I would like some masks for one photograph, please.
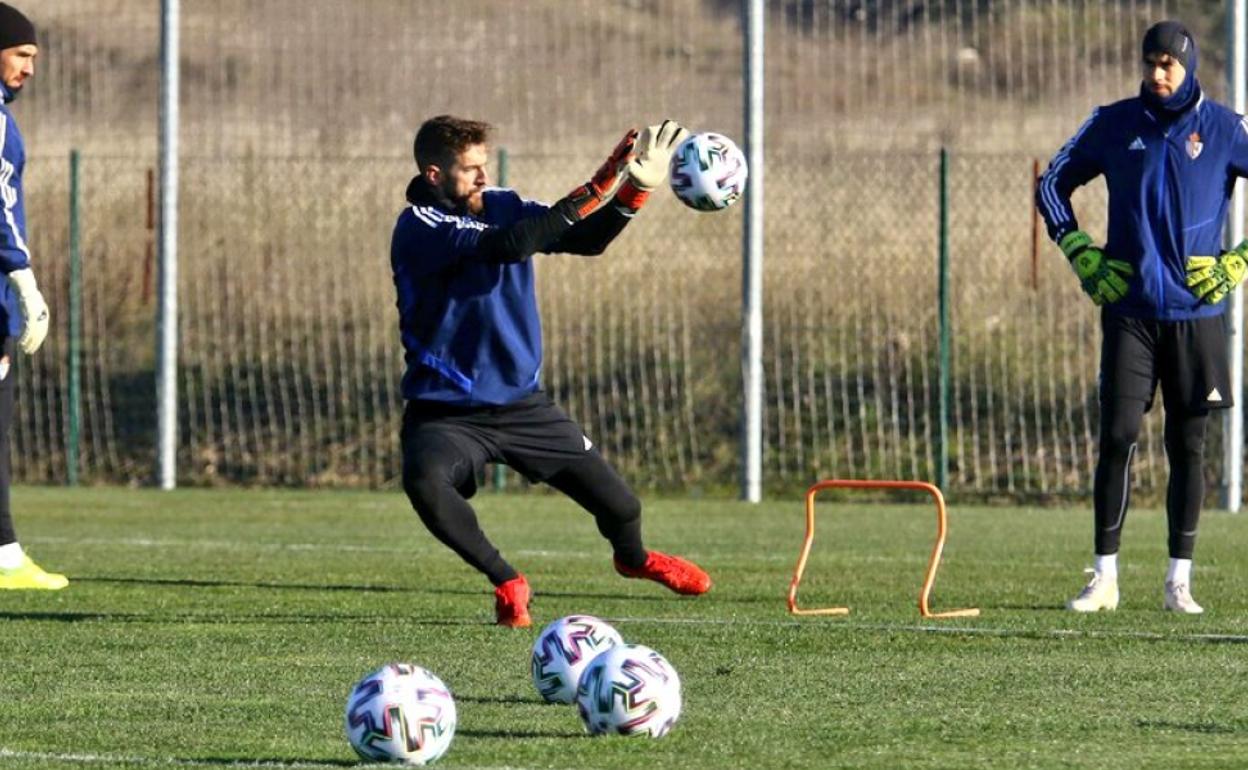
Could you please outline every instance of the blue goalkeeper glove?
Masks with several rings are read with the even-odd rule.
[[[1103,249],[1093,245],[1090,235],[1077,229],[1065,235],[1059,242],[1059,246],[1070,262],[1072,268],[1080,280],[1083,289],[1097,306],[1117,302],[1127,295],[1128,289],[1127,278],[1135,273],[1130,264],[1121,260],[1109,259]]]

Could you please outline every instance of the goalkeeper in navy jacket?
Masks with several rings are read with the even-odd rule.
[[[541,389],[542,340],[532,257],[537,251],[598,255],[623,229],[653,190],[666,179],[670,155],[688,132],[672,121],[627,134],[591,180],[551,206],[524,200],[511,190],[487,187],[489,124],[441,115],[425,122],[416,134],[414,153],[419,172],[407,188],[408,207],[400,214],[393,234],[391,258],[406,365],[401,389],[407,402],[402,428],[403,482],[411,503],[431,533],[486,576],[494,586],[497,624],[515,627],[529,626],[530,586],[486,538],[467,499],[475,492],[477,478],[487,463],[503,463],[568,495],[592,514],[602,535],[612,544],[615,569],[624,576],[652,579],[681,594],[702,594],[711,587],[708,575],[689,561],[643,548],[640,531],[640,501],[584,433]]]
[[[1221,235],[1234,180],[1248,174],[1248,125],[1239,114],[1203,97],[1197,77],[1197,45],[1189,31],[1178,22],[1163,21],[1148,29],[1143,41],[1143,81],[1139,96],[1098,108],[1053,159],[1038,185],[1037,202],[1051,237],[1066,254],[1085,291],[1101,309],[1100,420],[1099,456],[1094,479],[1095,561],[1090,582],[1067,606],[1080,612],[1114,609],[1118,604],[1117,555],[1129,497],[1129,471],[1143,417],[1160,383],[1165,411],[1164,439],[1170,470],[1167,497],[1170,565],[1163,590],[1163,609],[1192,614],[1203,610],[1191,597],[1191,563],[1203,495],[1202,458],[1209,411],[1231,406],[1224,299],[1244,279],[1248,241],[1224,253]],[[1106,178],[1109,207],[1107,243],[1100,248],[1080,229],[1070,203],[1071,191],[1101,174]]]
[[[0,383],[0,589],[32,589],[55,590],[63,588],[69,583],[63,575],[47,573],[30,559],[18,542],[10,509],[11,468],[9,434],[14,414],[15,380],[14,361],[16,348],[29,355],[38,350],[46,336],[49,324],[48,308],[38,288],[32,269],[26,234],[23,182],[25,151],[22,137],[8,105],[17,97],[27,80],[33,76],[38,49],[34,26],[22,13],[5,3],[0,3],[0,94],[4,103],[0,109],[0,267],[8,280],[0,283]]]

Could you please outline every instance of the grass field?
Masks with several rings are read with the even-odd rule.
[[[488,585],[426,534],[400,494],[312,492],[20,488],[14,496],[22,540],[37,559],[70,575],[71,586],[58,594],[0,594],[0,767],[337,767],[357,764],[341,728],[346,694],[355,679],[388,660],[411,660],[439,673],[456,695],[460,722],[455,742],[438,766],[502,768],[751,768],[1248,767],[1248,515],[1206,514],[1194,591],[1208,611],[1201,618],[1177,617],[1159,611],[1165,563],[1163,514],[1152,509],[1132,512],[1125,537],[1120,611],[1088,617],[1066,613],[1061,603],[1080,587],[1090,541],[1090,514],[1076,510],[951,507],[947,555],[933,595],[934,609],[981,606],[980,619],[921,621],[914,606],[935,525],[930,506],[868,503],[824,505],[802,604],[850,603],[850,617],[791,619],[783,602],[804,526],[798,499],[751,506],[735,502],[649,500],[645,514],[648,545],[697,558],[717,581],[711,594],[679,598],[653,584],[617,578],[590,518],[558,496],[482,496],[477,500],[486,529],[534,585],[536,624],[578,611],[608,618],[628,640],[663,652],[682,675],[686,703],[680,722],[664,740],[586,737],[573,707],[543,705],[529,681],[527,656],[539,628],[517,631],[494,627]]]

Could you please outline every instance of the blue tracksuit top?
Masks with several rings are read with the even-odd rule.
[[[1237,113],[1202,96],[1196,104],[1167,126],[1158,120],[1139,96],[1098,108],[1056,155],[1039,181],[1036,198],[1050,236],[1055,242],[1078,227],[1069,197],[1074,189],[1103,174],[1108,188],[1108,236],[1105,248],[1108,257],[1129,262],[1134,268],[1126,298],[1106,307],[1130,317],[1172,321],[1219,315],[1228,304],[1204,305],[1185,285],[1185,264],[1188,256],[1221,254],[1223,224],[1234,178],[1248,175],[1248,123]]]
[[[479,240],[489,227],[505,227],[549,210],[544,204],[523,200],[510,189],[491,188],[484,191],[484,210],[480,217],[452,213],[436,205],[411,204],[399,215],[392,237],[391,261],[397,296],[401,336],[407,368],[401,384],[404,399],[436,401],[465,406],[503,405],[512,403],[538,390],[542,363],[542,335],[535,289],[535,270],[531,259],[508,263],[482,261],[475,251]]]
[[[22,179],[25,163],[24,143],[16,122],[7,106],[14,95],[1,83],[0,91],[4,104],[0,104],[0,222],[0,270],[4,275],[30,266],[30,254],[26,242],[26,227]],[[0,280],[0,331],[9,336],[16,336],[21,333],[22,319],[17,296],[7,280]]]

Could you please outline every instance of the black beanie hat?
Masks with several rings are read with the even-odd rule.
[[[1144,36],[1142,50],[1144,56],[1155,53],[1166,53],[1180,62],[1186,70],[1193,70],[1196,59],[1196,44],[1192,35],[1181,22],[1166,20],[1153,25]]]
[[[27,44],[37,44],[35,28],[31,21],[19,11],[6,3],[0,2],[0,50]]]

